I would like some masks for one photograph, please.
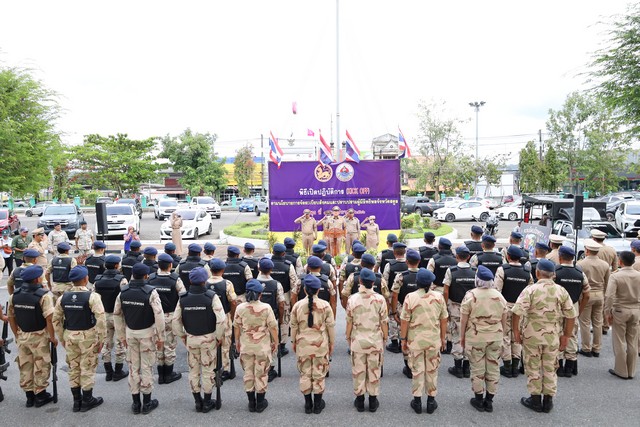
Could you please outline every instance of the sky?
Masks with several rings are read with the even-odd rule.
[[[139,1],[20,1],[3,3],[0,30],[0,66],[29,68],[49,88],[57,92],[63,113],[57,124],[66,144],[80,144],[84,135],[126,133],[133,138],[180,134],[184,129],[217,134],[216,152],[229,157],[244,144],[254,144],[256,156],[260,154],[260,136],[272,132],[280,139],[308,140],[307,128],[336,141],[336,0]],[[475,150],[475,113],[468,102],[486,101],[478,115],[479,157],[502,153],[516,161],[519,150],[543,129],[550,108],[559,109],[568,93],[585,88],[584,71],[592,53],[606,42],[606,26],[597,24],[625,11],[628,1],[502,1],[340,0],[339,5],[339,51],[340,141],[347,129],[361,150],[367,150],[373,137],[402,130],[411,147],[418,135],[418,103],[446,101],[449,115],[465,120],[460,130],[470,153]],[[292,102],[296,102],[298,114],[292,114]]]

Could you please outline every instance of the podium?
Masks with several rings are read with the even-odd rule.
[[[324,236],[326,236],[330,245],[330,254],[334,257],[339,254],[340,246],[340,239],[345,237],[346,233],[345,229],[334,228],[330,228],[324,232]]]

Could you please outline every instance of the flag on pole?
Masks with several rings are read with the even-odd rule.
[[[360,162],[360,152],[347,129],[346,133],[347,139],[346,143],[345,156],[345,160],[358,163]]]
[[[411,156],[411,152],[409,147],[400,128],[398,128],[399,132],[399,138],[398,136],[399,142],[398,147],[401,152],[398,157],[399,158],[410,158]]]
[[[313,130],[309,129],[307,131],[308,136],[312,136],[311,137],[315,136],[315,134]]]
[[[271,161],[277,164],[279,169],[281,165],[283,154],[283,152],[279,145],[277,138],[275,138],[272,132],[270,132],[269,143],[270,147],[270,151],[269,155]]]
[[[319,148],[318,159],[321,164],[326,165],[330,164],[335,162],[330,145],[326,142],[321,133],[319,131],[320,146]]]

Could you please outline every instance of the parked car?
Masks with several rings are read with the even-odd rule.
[[[25,215],[28,217],[32,217],[33,215],[42,216],[43,213],[46,207],[50,205],[55,204],[54,203],[50,201],[45,201],[47,202],[40,202],[36,203],[34,207],[30,208],[29,208],[25,211]]]
[[[20,227],[20,222],[17,215],[12,211],[8,209],[0,209],[0,233],[7,229],[9,229],[12,234],[17,234]]]
[[[264,200],[257,201],[255,205],[255,212],[257,216],[260,216],[262,212],[263,213],[268,214],[269,208],[269,204],[268,199],[264,199]]]
[[[624,200],[619,206],[615,214],[615,224],[617,229],[622,233],[637,233],[640,228],[640,201],[630,201]]]
[[[38,220],[37,227],[42,227],[48,233],[53,230],[55,223],[60,223],[62,229],[66,232],[70,239],[73,239],[76,231],[80,228],[80,222],[85,220],[82,210],[78,208],[75,204],[53,204],[46,207],[40,219]]]
[[[471,197],[467,200],[472,201],[479,201],[484,204],[487,208],[492,209],[496,207],[497,207],[497,203],[494,200],[486,198],[476,196],[472,197]]]
[[[25,201],[21,200],[14,200],[13,204],[14,208],[25,208],[29,207],[29,203]],[[8,209],[9,205],[8,201],[3,201],[0,206]]]
[[[470,220],[476,218],[483,222],[489,217],[489,209],[485,207],[483,203],[476,201],[463,201],[461,202],[453,203],[437,210],[433,212],[433,217],[439,220],[450,222],[457,220]]]
[[[523,214],[524,210],[522,203],[510,203],[496,209],[495,211],[497,216],[501,219],[506,219],[510,221],[514,221],[523,218]],[[531,219],[541,219],[545,209],[543,206],[536,205],[532,208],[532,212]]]
[[[154,217],[161,221],[166,218],[170,217],[171,213],[178,209],[178,205],[177,201],[168,199],[170,200],[163,199],[158,202],[154,207]]]
[[[627,200],[634,201],[635,199],[633,194],[629,193],[616,193],[618,194],[613,194],[601,197],[595,200],[599,201],[603,201],[608,204],[614,202],[623,200]]]
[[[618,200],[607,203],[606,208],[606,215],[607,221],[613,222],[615,219],[615,214],[617,211],[621,203],[625,201],[625,199],[621,199],[619,200]]]
[[[444,203],[444,205],[445,207],[450,206],[450,205],[465,201],[461,198],[456,196],[452,196],[450,197],[444,197],[446,198],[440,200],[440,202]]]
[[[139,200],[135,199],[127,198],[122,198],[124,199],[119,199],[114,203],[117,204],[128,204],[133,206],[139,218],[142,218],[142,208],[140,203]]]
[[[191,202],[191,207],[197,207],[201,208],[205,210],[213,217],[219,219],[221,216],[221,210],[220,205],[216,202],[214,198],[205,196],[199,196],[193,198]]]
[[[195,239],[204,234],[210,235],[213,230],[212,219],[210,214],[205,209],[193,207],[189,209],[180,209],[175,211],[176,215],[181,215],[183,223],[181,229],[182,239]],[[161,226],[160,233],[160,239],[171,239],[172,230],[169,221],[165,221]]]
[[[403,199],[401,206],[401,212],[409,214],[414,213],[421,215],[432,215],[434,211],[445,206],[444,202],[436,202],[426,197],[420,197],[408,196]]]
[[[111,204],[113,203],[113,199],[110,197],[106,197],[107,196],[103,197],[99,197],[96,199],[96,203],[102,203]]]
[[[255,201],[252,199],[244,199],[240,205],[238,207],[238,211],[241,212],[254,212],[255,206]]]
[[[110,236],[118,236],[122,237],[127,231],[130,226],[133,226],[136,233],[140,233],[140,217],[132,204],[112,204],[106,206],[107,222],[108,231],[105,237]]]
[[[190,204],[187,200],[181,199],[180,199],[176,201],[176,202],[179,208],[187,208],[191,205]]]
[[[564,246],[568,246],[574,249],[578,259],[584,258],[584,240],[589,239],[592,228],[599,229],[607,234],[606,240],[606,244],[614,248],[617,253],[630,250],[630,239],[624,239],[620,233],[616,230],[612,224],[602,221],[596,221],[584,222],[581,230],[578,230],[578,244],[576,250],[575,243],[575,231],[573,227],[573,222],[569,220],[557,220],[553,227],[552,233],[565,237]]]

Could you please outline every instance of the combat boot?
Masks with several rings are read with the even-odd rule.
[[[461,358],[460,360],[454,360],[454,367],[452,367],[448,368],[448,372],[453,375],[460,379],[463,378],[462,362]]]
[[[202,397],[200,393],[192,393],[194,398],[196,412],[202,412],[203,408],[203,402]]]
[[[369,399],[369,411],[372,412],[376,412],[379,406],[379,402],[377,398],[377,396],[371,396],[370,394]]]
[[[525,368],[524,363],[521,359],[520,364],[518,371],[518,372],[523,375],[525,374]]]
[[[572,361],[572,374],[575,376],[579,375],[578,374],[578,361],[577,359]]]
[[[404,363],[405,365],[402,372],[407,378],[412,379],[413,377],[412,371],[408,365],[408,362],[405,358]]]
[[[358,412],[364,412],[365,409],[364,400],[365,399],[364,395],[365,394],[356,396],[354,401],[354,405]]]
[[[165,365],[164,368],[164,382],[165,384],[169,384],[178,380],[182,378],[182,374],[177,372],[173,371],[174,366],[173,364],[171,365]]]
[[[417,414],[421,414],[422,412],[422,404],[421,397],[414,397],[410,404],[411,408],[415,409],[414,410]]]
[[[485,412],[493,412],[493,405],[492,407],[493,399],[494,395],[487,392],[483,403],[484,408]]]
[[[33,407],[35,402],[35,394],[33,391],[29,391],[25,393],[27,399],[25,407]]]
[[[452,342],[447,340],[445,350],[440,353],[444,354],[451,354],[452,348]]]
[[[542,412],[542,410],[541,395],[532,395],[528,398],[522,397],[521,400],[521,404],[528,408],[533,410],[537,412]]]
[[[386,348],[389,351],[393,353],[401,353],[402,351],[400,347],[399,342],[397,339],[393,339],[390,344],[387,345]]]
[[[112,381],[113,379],[113,367],[112,363],[104,363],[104,367],[106,374],[105,380],[108,381]]]
[[[314,414],[320,414],[325,407],[326,405],[325,401],[322,398],[323,394],[321,393],[319,394],[314,394],[314,406],[313,410]]]
[[[151,393],[147,394],[143,394],[142,414],[148,414],[159,406],[159,403],[157,399],[151,399]]]
[[[204,413],[208,413],[211,409],[216,408],[216,401],[210,397],[213,395],[210,393],[205,393],[204,396],[202,407],[202,412]]]
[[[517,378],[519,375],[520,370],[519,372],[520,359],[514,358],[512,360],[512,368],[511,372],[512,374],[512,378]]]
[[[503,362],[503,366],[501,367],[500,368],[500,374],[508,378],[512,378],[512,362],[513,361],[509,360]]]
[[[102,404],[104,399],[101,397],[93,397],[93,390],[89,389],[82,392],[83,396],[82,403],[80,411],[82,412],[86,412]]]
[[[157,366],[158,378],[158,384],[165,384],[164,371],[165,373],[165,366],[163,365],[159,365]]]
[[[256,404],[255,408],[256,412],[260,413],[264,411],[268,406],[268,401],[265,397],[265,393],[256,393]]]
[[[470,362],[467,360],[463,360],[462,367],[463,374],[464,378],[470,378]]]
[[[278,351],[280,355],[280,357],[283,357],[289,354],[289,350],[286,348],[286,344],[279,344],[279,348]]]
[[[268,382],[272,382],[277,376],[277,373],[274,367],[270,367],[269,371],[268,372]]]
[[[117,363],[116,362],[115,367],[113,374],[113,381],[118,381],[125,378],[129,375],[129,372],[123,369],[123,363]]]
[[[0,386],[0,401],[1,403],[4,399],[4,395],[2,391],[2,389]]]
[[[545,395],[543,399],[542,410],[545,413],[549,413],[553,408],[553,397],[549,395]]]
[[[35,395],[35,407],[37,408],[45,405],[53,401],[53,396],[45,390],[44,390]]]
[[[306,394],[305,396],[304,394],[305,402],[305,413],[307,414],[311,414],[313,410],[313,404],[312,395],[310,394]]]
[[[72,411],[75,412],[79,412],[81,409],[82,396],[80,387],[73,387],[75,388],[71,388],[71,390],[73,398],[73,406]]]
[[[255,392],[246,392],[248,399],[248,406],[249,412],[255,412],[256,410],[256,396]]]
[[[470,399],[470,404],[477,410],[483,413],[485,409],[484,405],[484,401],[482,393],[478,394],[479,393],[475,393],[475,397]]]
[[[427,401],[426,410],[427,414],[431,414],[436,410],[438,406],[436,400],[435,402],[435,397],[431,396],[428,396]]]
[[[136,394],[132,394],[133,403],[132,403],[131,407],[133,414],[140,414],[141,412],[141,408],[142,404],[141,403],[140,394],[138,393]]]
[[[559,360],[558,361],[558,368],[556,372],[556,373],[558,377],[564,377],[565,375],[564,362],[565,361],[561,359]],[[569,365],[569,361],[567,361],[567,365]]]
[[[566,360],[565,363],[565,365],[563,371],[563,376],[567,378],[571,378],[573,375],[573,363],[575,363],[575,362],[570,360]]]

